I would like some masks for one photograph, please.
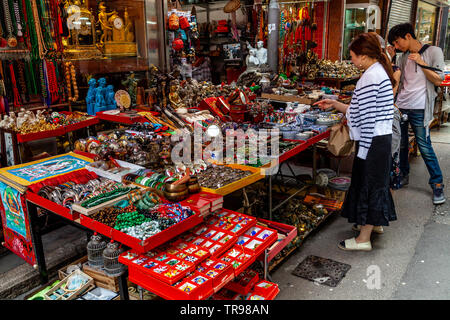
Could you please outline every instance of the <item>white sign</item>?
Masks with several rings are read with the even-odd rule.
[[[372,29],[376,30],[377,29],[381,29],[381,12],[380,8],[376,5],[369,5],[367,11],[368,17],[367,26],[369,30]]]

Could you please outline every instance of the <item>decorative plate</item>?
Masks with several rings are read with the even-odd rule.
[[[119,107],[122,107],[126,109],[130,108],[131,104],[131,100],[130,96],[128,92],[124,90],[118,90],[115,94],[115,99]]]

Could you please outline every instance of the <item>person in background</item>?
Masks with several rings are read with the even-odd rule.
[[[356,142],[356,155],[353,163],[351,183],[343,208],[342,216],[347,218],[350,223],[354,223],[353,229],[360,230],[358,237],[341,241],[337,246],[343,250],[357,250],[368,251],[372,250],[371,239],[372,231],[383,234],[383,226],[388,226],[389,222],[397,219],[393,200],[389,189],[391,161],[392,125],[394,112],[392,87],[395,83],[391,63],[381,47],[378,38],[372,33],[364,33],[357,36],[349,46],[352,61],[356,66],[364,71],[355,88],[350,105],[344,104],[334,100],[326,99],[314,103],[322,109],[327,109],[332,107],[346,115],[348,125],[350,129],[350,138]]]
[[[390,186],[392,190],[395,190],[401,188],[400,154],[401,132],[401,119],[402,115],[399,109],[395,106],[394,112],[392,142],[392,162],[390,176]],[[393,76],[395,80],[396,84],[393,88],[394,100],[395,104],[398,87],[401,77],[401,73],[400,69],[396,64],[396,51],[394,47],[389,44],[386,48],[386,53],[391,62],[393,70]]]
[[[401,126],[400,166],[401,176],[401,186],[408,185],[410,168],[409,163],[409,147],[408,124],[410,124],[423,159],[430,175],[429,184],[433,192],[433,203],[437,205],[445,202],[443,177],[439,163],[432,146],[430,136],[430,126],[434,119],[433,115],[436,95],[435,86],[439,86],[444,78],[444,74],[442,70],[445,66],[443,54],[440,47],[424,45],[416,39],[413,26],[407,23],[394,26],[388,33],[388,42],[403,53],[398,59],[397,64],[400,68],[401,74],[396,103],[403,115]]]

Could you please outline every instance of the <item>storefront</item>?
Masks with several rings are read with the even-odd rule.
[[[358,35],[365,32],[372,31],[379,33],[381,28],[381,22],[382,12],[379,1],[369,1],[347,0],[345,6],[344,25],[342,39],[342,60],[350,60],[350,55],[348,47],[352,40]]]
[[[438,16],[439,12],[439,8],[436,6],[423,1],[418,1],[417,6],[417,10],[415,24],[415,30],[416,36],[422,43],[431,45],[435,44],[436,36],[437,36],[436,31]]]

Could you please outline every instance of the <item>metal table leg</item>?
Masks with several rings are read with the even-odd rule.
[[[129,296],[127,279],[128,275],[128,270],[126,270],[118,277],[119,291],[121,300],[129,300]]]
[[[269,179],[268,187],[269,203],[269,220],[273,221],[272,220],[272,175],[269,175],[268,179]]]
[[[37,206],[29,201],[26,201],[27,211],[28,216],[30,225],[30,230],[32,242],[37,264],[33,266],[33,267],[38,269],[40,276],[40,281],[42,285],[48,282],[48,273],[46,265],[44,252],[43,248],[42,239],[37,220],[38,220],[37,211]]]
[[[315,143],[313,146],[313,181],[315,181],[317,172],[317,163],[316,159],[317,155],[317,147]]]
[[[261,261],[264,272],[264,280],[267,280],[273,282],[272,279],[272,278],[269,274],[268,268],[269,264],[268,257],[268,249],[265,249],[264,252],[264,257],[262,263]]]

